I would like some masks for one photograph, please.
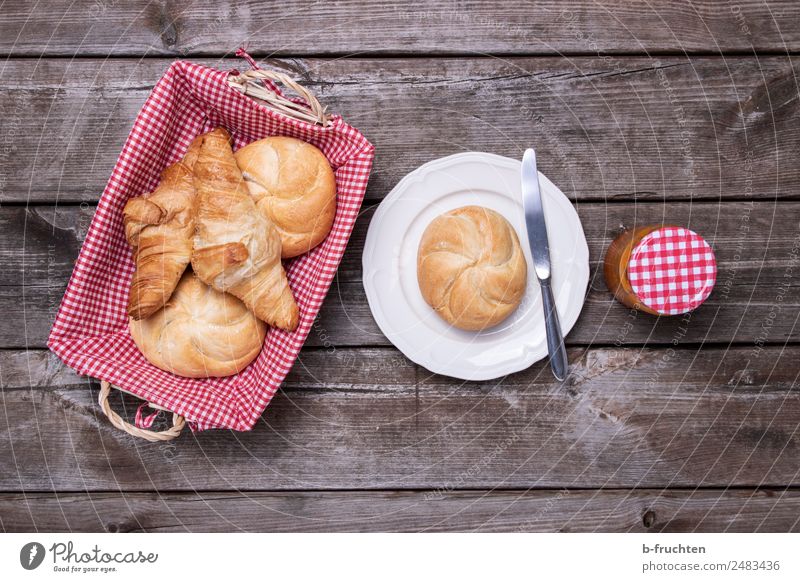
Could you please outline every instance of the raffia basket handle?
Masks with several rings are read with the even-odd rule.
[[[311,92],[283,73],[264,69],[253,69],[237,75],[228,76],[229,85],[243,94],[260,101],[270,109],[296,119],[320,125],[326,128],[330,123],[330,117],[326,114],[325,109]],[[260,82],[265,79],[280,83],[292,89],[309,104],[310,110],[304,106],[271,91]]]
[[[108,400],[112,386],[108,381],[101,380],[101,388],[98,401],[100,406],[112,425],[134,436],[142,438],[152,442],[169,441],[179,436],[185,425],[185,420],[183,416],[173,413],[173,427],[160,432],[140,428],[125,421],[118,414],[112,410]],[[158,406],[148,403],[152,409],[166,410]]]

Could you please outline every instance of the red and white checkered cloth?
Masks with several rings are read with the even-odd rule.
[[[48,347],[77,372],[107,381],[148,401],[183,415],[194,430],[217,428],[251,430],[294,363],[329,288],[353,228],[366,189],[375,149],[362,134],[335,115],[327,128],[287,118],[229,87],[226,79],[230,73],[179,60],[171,65],[153,90],[136,119],[96,211],[67,288],[48,341]],[[221,125],[233,134],[235,149],[260,138],[273,135],[293,136],[313,144],[322,150],[335,170],[337,186],[337,211],[333,228],[325,241],[311,252],[287,264],[288,279],[301,313],[299,328],[292,333],[270,328],[258,359],[238,375],[216,379],[191,379],[176,376],[154,367],[140,353],[129,334],[126,310],[133,265],[131,250],[124,236],[122,210],[128,199],[151,191],[157,186],[161,171],[181,158],[194,137]]]
[[[628,277],[634,292],[643,303],[658,313],[671,315],[685,313],[698,307],[710,294],[715,284],[717,269],[713,251],[706,241],[696,233],[688,229],[679,227],[666,227],[654,231],[645,236],[633,249],[628,264]]]

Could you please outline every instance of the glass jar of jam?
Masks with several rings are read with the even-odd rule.
[[[655,315],[676,315],[692,311],[705,301],[714,287],[717,269],[714,253],[709,244],[697,233],[679,226],[647,225],[623,232],[609,245],[604,262],[604,274],[608,288],[620,302],[627,306]]]

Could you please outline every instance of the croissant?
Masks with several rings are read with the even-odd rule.
[[[131,283],[128,306],[128,315],[136,320],[147,318],[163,306],[171,296],[191,258],[194,217],[195,188],[193,182],[192,167],[199,153],[202,135],[193,141],[183,159],[163,170],[160,184],[152,193],[129,200],[123,210],[123,220],[126,238],[133,249],[135,269]]]
[[[194,182],[197,193],[197,204],[194,243],[191,260],[193,270],[202,281],[220,291],[227,292],[239,298],[260,319],[273,326],[289,331],[295,330],[299,321],[299,311],[291,292],[281,261],[281,238],[275,227],[256,207],[234,158],[230,143],[230,136],[224,128],[218,128],[206,135],[194,167]]]
[[[449,324],[462,329],[476,331],[498,324],[517,308],[525,292],[527,279],[527,265],[514,229],[503,216],[487,208],[476,206],[466,206],[440,215],[431,222],[423,233],[417,255],[417,271],[420,290],[425,301]]]

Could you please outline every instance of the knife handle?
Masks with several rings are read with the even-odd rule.
[[[545,321],[548,350],[550,358],[550,363],[553,374],[557,380],[562,381],[565,379],[568,373],[568,361],[565,346],[555,302],[552,291],[550,278],[539,281],[542,293]]]

